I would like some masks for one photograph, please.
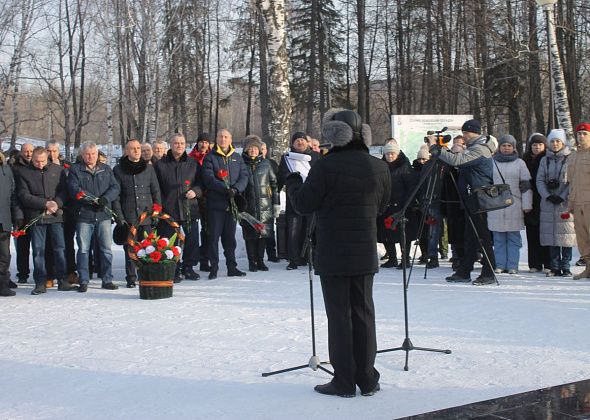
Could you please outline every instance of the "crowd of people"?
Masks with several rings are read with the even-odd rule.
[[[66,162],[60,154],[58,142],[49,141],[44,148],[25,144],[10,159],[0,156],[0,296],[12,296],[18,283],[27,283],[31,272],[29,261],[32,248],[34,295],[43,294],[57,282],[57,290],[85,292],[94,273],[100,278],[104,289],[117,289],[112,272],[112,222],[125,226],[137,225],[140,214],[157,204],[182,226],[186,240],[174,281],[199,280],[201,270],[214,280],[219,273],[219,239],[222,244],[228,276],[244,276],[236,262],[236,225],[241,223],[250,272],[269,270],[264,261],[278,262],[275,222],[281,213],[280,194],[291,172],[284,155],[278,164],[268,157],[268,146],[253,134],[242,140],[243,154],[236,152],[230,131],[222,128],[212,141],[207,133],[201,133],[188,154],[186,138],[178,133],[152,144],[131,140],[126,144],[124,155],[112,169],[94,142],[82,143],[76,162]],[[455,137],[449,147],[441,147],[430,135],[412,163],[393,138],[384,143],[382,159],[390,170],[391,192],[387,208],[376,220],[377,241],[384,244],[386,252],[382,268],[400,268],[411,263],[411,243],[418,238],[421,253],[418,263],[433,269],[439,267],[439,258],[447,258],[450,244],[453,274],[445,279],[450,282],[470,282],[475,261],[482,262],[482,273],[472,284],[491,284],[496,273],[518,274],[522,230],[526,230],[529,272],[571,278],[572,248],[578,245],[585,270],[574,278],[590,278],[590,241],[588,237],[590,193],[586,175],[590,170],[590,124],[580,124],[576,129],[576,151],[570,149],[564,130],[554,129],[546,136],[536,132],[529,137],[521,159],[515,137],[506,134],[497,140],[482,133],[480,122],[470,119],[462,128],[463,134]],[[305,243],[309,235],[310,215],[297,211],[286,190],[285,216],[288,271],[307,264]],[[513,197],[513,206],[487,213],[471,214],[464,205],[473,189],[490,184],[509,184]],[[300,131],[292,134],[290,153],[307,155],[310,167],[324,157],[319,142]],[[402,233],[398,227],[388,226],[388,221],[402,209],[406,208],[405,254],[397,255]],[[265,228],[256,229],[236,216],[231,203],[242,196],[246,208],[242,208]],[[127,287],[136,287],[137,271],[125,244],[125,278]],[[15,237],[17,284],[9,275],[11,231]],[[151,231],[153,224],[148,216],[137,228],[139,237]],[[430,176],[408,204],[407,200],[426,170]],[[158,233],[165,238],[174,233],[168,224],[158,224]]]
[[[428,137],[412,164],[394,139],[389,139],[383,149],[383,158],[389,165],[393,187],[388,210],[378,219],[379,241],[384,244],[387,254],[381,268],[402,267],[402,261],[397,259],[396,244],[400,245],[400,230],[388,229],[386,221],[407,204],[406,249],[410,250],[410,242],[417,239],[421,249],[421,256],[417,264],[426,264],[429,269],[439,267],[438,253],[446,259],[448,243],[452,251],[451,263],[455,272],[446,278],[447,282],[472,283],[477,286],[496,282],[494,274],[518,274],[522,244],[521,231],[526,230],[529,273],[543,272],[547,276],[572,277],[577,280],[590,277],[590,247],[588,241],[588,206],[590,199],[587,174],[590,169],[590,124],[582,123],[575,128],[576,150],[571,150],[564,129],[553,129],[547,136],[534,132],[528,139],[521,159],[516,139],[510,134],[497,138],[483,134],[479,120],[469,120],[462,126],[462,135],[456,136],[449,147],[443,147]],[[514,201],[509,207],[484,213],[474,213],[468,209],[469,197],[475,189],[495,184],[508,184]],[[410,194],[419,183],[421,175],[431,165],[435,165],[424,185],[412,199],[413,203],[406,203]],[[581,258],[575,263],[586,268],[574,277],[571,271],[572,250],[577,244]],[[472,282],[471,275],[476,260],[482,263],[482,273]],[[405,263],[409,264],[409,251]]]

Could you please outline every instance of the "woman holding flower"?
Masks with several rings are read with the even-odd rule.
[[[268,160],[263,158],[261,153],[262,143],[259,137],[253,135],[246,138],[243,142],[243,158],[249,173],[249,181],[244,194],[248,204],[246,212],[261,222],[261,226],[255,224],[253,228],[249,223],[241,222],[243,236],[245,241],[249,264],[249,271],[268,271],[268,267],[264,263],[264,255],[267,237],[274,236],[273,222],[280,212],[279,199],[276,176]]]

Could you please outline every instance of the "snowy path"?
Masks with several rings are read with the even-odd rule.
[[[370,398],[345,399],[322,396],[313,391],[313,385],[329,381],[329,375],[307,369],[266,378],[261,377],[262,372],[308,363],[311,352],[307,270],[285,271],[286,262],[271,265],[269,273],[249,273],[244,279],[226,278],[224,269],[217,280],[184,281],[175,287],[173,299],[155,301],[139,301],[137,288],[112,291],[102,290],[95,279],[86,295],[50,290],[45,296],[30,296],[31,284],[18,288],[16,297],[0,299],[0,390],[0,419],[112,419],[192,418],[205,419],[389,419],[567,382],[590,378],[590,282],[534,275],[500,276],[501,286],[448,285],[443,278],[451,273],[448,263],[423,278],[423,267],[415,273],[409,289],[411,338],[415,346],[451,348],[452,355],[410,352],[409,372],[403,372],[403,352],[378,354],[377,361],[383,391]],[[403,341],[403,301],[400,271],[387,269],[377,275],[374,288],[379,348],[398,347]],[[318,277],[314,278],[318,353],[323,360],[327,359],[327,331]],[[123,279],[123,252],[117,247],[115,253],[115,279]]]

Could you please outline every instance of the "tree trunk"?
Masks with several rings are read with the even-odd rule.
[[[367,91],[366,80],[367,76],[366,72],[364,47],[365,35],[365,0],[356,0],[357,9],[356,13],[357,21],[358,38],[357,61],[357,110],[363,121],[367,121],[368,111],[366,108],[366,97]]]

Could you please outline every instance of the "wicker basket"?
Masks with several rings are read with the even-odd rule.
[[[166,263],[164,264],[142,264],[138,266],[138,272],[140,299],[151,300],[169,298],[173,296],[173,281],[176,269],[176,263]]]

